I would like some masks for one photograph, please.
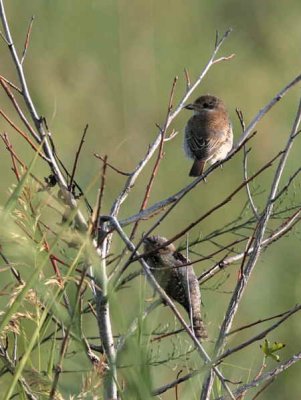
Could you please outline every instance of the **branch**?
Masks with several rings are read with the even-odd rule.
[[[294,308],[287,312],[285,314],[281,319],[268,328],[246,341],[242,343],[241,344],[229,349],[220,355],[216,361],[216,365],[223,361],[223,359],[236,352],[250,345],[255,342],[260,340],[267,336],[267,334],[274,330],[275,329],[284,322],[292,315],[301,310],[301,305],[298,305],[294,307]]]
[[[120,208],[122,204],[126,199],[131,189],[134,185],[138,177],[151,158],[161,142],[161,129],[159,133],[155,140],[150,146],[147,152],[142,160],[138,164],[134,171],[128,179],[125,184],[123,189],[115,201],[111,209],[110,215],[113,217],[117,217]],[[227,30],[224,34],[221,39],[217,42],[214,50],[207,64],[193,85],[186,92],[173,112],[169,116],[166,122],[166,131],[171,123],[180,112],[184,106],[187,100],[204,78],[207,73],[214,63],[215,58],[220,48],[224,41],[228,36],[232,30]],[[135,223],[137,219],[134,221]]]
[[[104,379],[104,400],[117,400],[117,379],[116,358],[116,354],[112,329],[111,322],[110,309],[108,299],[108,282],[106,261],[107,247],[108,242],[107,237],[102,241],[101,249],[94,243],[98,254],[101,259],[100,266],[96,275],[95,280],[96,284],[94,289],[95,293],[96,310],[98,327],[102,345],[108,361],[108,369],[106,372]]]
[[[88,124],[87,124],[84,129],[80,143],[77,151],[76,154],[72,170],[69,185],[69,191],[71,191],[76,170],[79,158],[80,153],[85,140],[85,138],[88,128]]]
[[[166,118],[165,122],[164,127],[161,131],[161,139],[159,147],[157,159],[153,168],[150,179],[147,185],[144,197],[140,208],[140,212],[146,208],[150,195],[153,184],[159,168],[160,163],[163,157],[163,153],[164,143],[167,127],[168,120],[172,109],[172,105],[173,101],[174,93],[178,77],[174,77],[169,99]],[[130,240],[133,239],[139,223],[139,219],[135,223],[130,236]]]
[[[233,191],[223,200],[209,210],[196,220],[190,224],[184,229],[166,242],[160,247],[156,247],[156,251],[161,248],[166,246],[178,239],[184,235],[198,224],[217,210],[222,207],[230,201],[231,201],[234,196],[249,182],[254,179],[273,164],[273,162],[282,154],[280,152],[268,162],[246,181],[244,181]],[[166,212],[156,223],[156,224],[149,229],[144,235],[146,238],[154,229],[157,226],[161,223],[163,218],[168,214]],[[129,260],[129,262],[133,262],[138,260],[138,255]],[[136,250],[142,242],[143,238],[142,238],[136,247]],[[145,257],[145,254],[141,254],[139,258]]]
[[[261,242],[261,246],[260,250],[261,250],[267,247],[272,243],[278,240],[290,230],[292,229],[294,225],[298,223],[301,219],[301,209],[299,209],[291,216],[286,220],[284,224],[281,224],[279,228],[274,231],[269,237]],[[209,269],[201,274],[199,279],[201,285],[214,276],[220,271],[223,270],[232,264],[242,259],[246,255],[244,254],[250,255],[253,251],[255,247],[250,247],[247,253],[243,252],[230,257],[226,258]]]
[[[273,210],[274,203],[273,201],[277,193],[281,177],[283,172],[291,149],[293,145],[294,139],[300,123],[301,117],[301,99],[300,99],[298,108],[293,126],[277,168],[271,185],[270,193],[266,202],[265,208],[255,229],[253,238],[254,240],[253,250],[244,269],[241,274],[229,304],[224,320],[222,324],[217,342],[215,348],[215,353],[218,357],[220,355],[224,346],[226,336],[230,330],[240,302],[249,279],[257,262],[259,257],[263,239],[269,219]],[[204,400],[208,398],[211,392],[214,379],[214,375],[211,371],[205,382],[201,396],[201,400]],[[301,80],[301,74],[298,79]]]
[[[13,376],[14,374],[16,369],[14,363],[10,358],[6,350],[0,344],[0,357],[6,368]],[[26,394],[27,398],[30,400],[38,400],[38,399],[31,391],[30,385],[27,382],[21,375],[18,380],[19,383]]]
[[[139,261],[142,266],[145,273],[149,281],[156,291],[165,302],[171,309],[175,316],[194,343],[198,352],[207,365],[208,362],[211,364],[211,360],[203,347],[196,337],[193,331],[187,324],[169,297],[161,287],[153,275],[150,268],[143,258],[139,260]],[[107,220],[110,220],[111,224],[113,225],[123,241],[127,246],[130,251],[135,251],[135,246],[129,239],[125,233],[122,229],[119,223],[116,218],[112,217],[103,217]],[[235,400],[234,396],[232,394],[230,389],[225,381],[225,379],[218,369],[214,366],[212,366],[221,383],[231,398]]]
[[[23,64],[24,61],[26,56],[29,44],[30,38],[31,33],[34,20],[35,17],[33,16],[32,15],[31,20],[28,29],[25,42],[21,60],[21,64]]]
[[[4,30],[5,38],[13,61],[15,65],[21,86],[22,94],[28,110],[39,134],[39,139],[43,144],[43,149],[49,165],[55,175],[60,186],[61,191],[65,201],[75,213],[76,224],[80,230],[86,231],[87,227],[87,224],[83,215],[78,209],[77,203],[73,195],[68,191],[68,187],[65,179],[58,165],[49,140],[49,134],[45,130],[43,124],[43,118],[40,117],[35,107],[31,97],[29,91],[22,64],[18,56],[15,46],[13,42],[4,7],[3,0],[0,0],[0,17]]]
[[[297,362],[300,361],[301,357],[301,352],[299,352],[285,362],[279,365],[274,369],[263,374],[257,378],[247,384],[244,385],[237,389],[234,393],[236,397],[243,393],[252,388],[257,387],[261,384],[271,379],[274,379],[280,374],[286,370]],[[224,396],[216,398],[216,400],[225,400],[229,398],[228,396]]]

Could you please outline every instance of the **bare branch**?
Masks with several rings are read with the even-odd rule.
[[[111,168],[113,170],[119,174],[126,176],[130,176],[131,174],[132,173],[127,173],[122,171],[106,161],[107,166]],[[106,155],[105,157],[103,157],[96,153],[94,153],[94,156],[104,162],[105,162]]]
[[[289,90],[301,81],[301,74],[300,74],[290,82],[279,92],[275,95],[271,101],[260,110],[259,111],[251,121],[240,137],[233,150],[231,151],[234,151],[236,147],[239,147],[251,133],[260,120],[264,117],[271,108],[276,104],[286,95]]]
[[[282,154],[278,153],[274,158],[267,163],[261,168],[252,176],[246,181],[241,183],[238,187],[227,196],[220,202],[209,210],[183,230],[167,241],[164,245],[165,246],[173,242],[178,239],[184,235],[190,230],[206,218],[218,209],[222,207],[230,201],[245,185],[271,166],[274,161]],[[154,226],[153,226],[145,233],[144,237],[148,236],[154,228],[160,224],[163,218],[161,217]],[[139,257],[133,257],[130,261],[132,262],[137,260]],[[142,241],[141,239],[136,248],[138,248]],[[140,257],[141,258],[145,256],[143,253]],[[164,217],[168,214],[166,213],[162,216]],[[161,247],[157,247],[156,251],[157,250]]]
[[[104,159],[102,171],[100,187],[98,190],[96,204],[93,210],[92,216],[91,219],[91,227],[90,231],[91,231],[93,235],[98,228],[100,212],[101,212],[102,202],[104,193],[106,177],[107,161],[107,156],[105,156]]]
[[[263,339],[269,333],[275,329],[284,322],[291,316],[297,312],[301,310],[301,305],[297,305],[283,316],[281,319],[268,328],[246,341],[242,343],[241,344],[227,350],[219,356],[216,362],[218,364],[223,361],[223,359],[244,348],[250,345],[255,342]]]
[[[14,84],[10,81],[1,75],[0,74],[0,79],[4,81],[15,90],[20,94],[22,94],[21,88],[20,90],[15,84]]]
[[[169,99],[166,118],[165,122],[164,127],[161,131],[161,139],[158,152],[158,156],[156,161],[149,181],[147,185],[144,197],[140,208],[140,212],[146,208],[150,195],[153,184],[159,168],[160,163],[163,157],[164,140],[165,138],[167,128],[167,124],[172,108],[172,106],[176,84],[178,80],[178,77],[175,77],[172,86],[170,94]],[[130,236],[130,240],[132,240],[138,227],[139,221],[138,219],[135,223]]]
[[[301,209],[299,209],[290,217],[277,229],[266,239],[261,242],[261,250],[267,247],[272,243],[276,241],[292,229],[294,225],[298,223],[301,219]],[[245,256],[246,252],[243,252],[230,257],[228,257],[201,274],[199,278],[200,283],[202,284],[204,283],[219,272],[234,263],[240,260]],[[247,255],[249,255],[253,252],[254,248],[252,247],[248,249]]]
[[[152,273],[150,268],[143,258],[139,260],[139,261],[142,266],[144,271],[150,282],[154,288],[160,296],[166,303],[170,307],[177,319],[181,324],[192,340],[196,347],[201,357],[202,357],[206,364],[211,362],[210,358],[201,344],[196,337],[193,331],[186,323],[177,309],[174,304],[166,293],[161,287],[156,280]],[[125,233],[122,229],[116,218],[112,217],[105,217],[106,220],[110,220],[112,224],[130,251],[135,251],[135,246],[129,239]],[[213,366],[212,367],[222,384],[225,389],[232,399],[236,400],[235,399],[223,376],[217,368]]]
[[[80,153],[85,140],[85,137],[89,126],[86,123],[86,125],[83,132],[79,146],[77,151],[76,154],[74,162],[70,179],[69,185],[69,189],[71,192],[72,188],[73,182],[79,158]]]
[[[27,128],[38,144],[41,144],[41,142],[40,138],[34,130],[26,118],[23,112],[17,102],[13,94],[10,90],[7,85],[7,83],[1,76],[0,78],[0,82],[14,106],[16,110],[22,121]]]
[[[114,203],[111,209],[110,215],[113,217],[117,217],[120,208],[122,204],[126,199],[131,189],[134,185],[136,180],[148,162],[152,157],[154,153],[160,144],[161,140],[161,130],[157,137],[150,147],[142,160],[138,164],[131,176],[128,179],[122,191]],[[228,36],[232,30],[227,30],[224,34],[221,39],[217,42],[214,50],[207,64],[195,82],[190,88],[184,95],[180,101],[178,105],[170,115],[166,123],[166,131],[171,123],[180,112],[184,106],[185,103],[203,79],[209,70],[212,66],[216,56],[220,48],[224,41]]]
[[[19,133],[34,150],[34,151],[40,155],[40,157],[47,161],[48,161],[47,157],[41,152],[35,144],[26,133],[19,128],[0,108],[0,113],[7,122]]]
[[[104,379],[104,399],[116,400],[118,399],[117,392],[117,380],[116,357],[116,353],[112,329],[112,325],[110,311],[110,305],[108,301],[108,282],[106,262],[106,256],[108,253],[107,249],[108,241],[108,236],[101,242],[101,249],[98,245],[96,240],[94,245],[101,260],[98,269],[98,274],[96,274],[94,291],[96,306],[97,319],[98,327],[102,345],[108,361],[108,369],[106,372]]]
[[[276,368],[261,375],[257,378],[247,384],[244,385],[237,389],[234,393],[236,397],[243,393],[252,388],[257,387],[263,383],[271,379],[275,379],[278,375],[282,373],[297,362],[301,360],[301,351],[293,356],[285,362],[280,364]],[[216,398],[216,400],[225,400],[229,398],[228,396],[224,396]]]
[[[185,68],[184,71],[186,82],[186,92],[189,91],[189,90],[191,86],[191,82],[189,74],[188,69]]]
[[[33,16],[32,15],[31,20],[28,29],[25,42],[21,60],[21,64],[23,64],[24,61],[26,56],[29,44],[30,38],[31,33],[34,20],[35,17]]]
[[[48,138],[48,132],[45,131],[43,124],[43,120],[39,115],[35,107],[30,95],[22,64],[19,58],[13,42],[4,7],[3,0],[0,0],[0,17],[4,29],[4,33],[12,59],[15,65],[21,86],[22,90],[22,94],[31,117],[40,136],[40,140],[43,144],[43,149],[48,163],[56,177],[61,189],[61,192],[66,202],[75,212],[75,217],[77,225],[80,230],[86,231],[88,226],[82,213],[78,209],[78,205],[73,195],[68,191],[68,187],[65,179],[57,163],[55,155],[52,150],[51,144]]]
[[[230,330],[241,299],[247,284],[259,257],[263,239],[269,219],[273,210],[273,201],[277,193],[281,177],[291,149],[293,145],[295,135],[298,130],[301,118],[301,98],[294,123],[286,144],[285,149],[281,157],[272,182],[270,193],[267,199],[265,208],[257,225],[254,232],[254,248],[243,271],[238,281],[231,299],[223,322],[220,330],[218,339],[215,348],[215,353],[218,357],[220,355],[224,346],[226,336]],[[211,392],[214,379],[214,373],[211,372],[207,378],[203,387],[201,396],[201,400],[205,400]],[[297,79],[300,80],[301,76]]]
[[[246,184],[246,188],[247,194],[251,208],[256,219],[257,220],[259,220],[260,217],[256,207],[253,200],[251,193],[249,184]],[[244,155],[243,160],[243,165],[244,177],[244,181],[247,181],[248,177],[247,168],[248,170],[247,161],[247,157],[250,150],[250,148],[248,151],[244,145],[243,150]]]
[[[232,55],[222,57],[213,61],[213,65],[219,63],[223,61],[228,61],[234,58],[235,56],[234,52],[233,54],[230,54]]]

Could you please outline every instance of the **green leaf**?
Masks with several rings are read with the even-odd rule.
[[[261,345],[260,346],[265,356],[266,357],[270,357],[274,359],[275,361],[279,362],[280,360],[280,359],[279,355],[275,354],[274,353],[280,350],[285,347],[285,344],[278,342],[271,343],[271,342],[266,339],[265,339],[264,343]]]

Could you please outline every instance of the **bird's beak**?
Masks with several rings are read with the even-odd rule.
[[[187,104],[189,105],[184,106],[184,108],[190,110],[194,110],[195,108],[194,104]]]

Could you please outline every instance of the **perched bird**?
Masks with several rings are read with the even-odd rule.
[[[191,312],[194,334],[200,340],[208,337],[201,315],[201,295],[198,281],[193,269],[192,265],[185,265],[190,262],[181,253],[177,252],[173,243],[157,250],[145,257],[145,260],[150,267],[153,274],[157,281],[171,299],[175,300],[185,308],[189,316]],[[144,239],[144,250],[147,254],[167,242],[166,238],[158,236],[152,236]]]
[[[194,160],[193,166],[190,171],[189,175],[195,177],[202,175],[207,160],[212,164],[225,158],[231,149],[233,144],[233,136],[232,127],[228,113],[222,100],[212,95],[204,95],[196,99],[194,103],[186,105],[185,108],[194,111],[194,115],[189,119],[186,125],[185,130],[184,148],[188,157]]]

